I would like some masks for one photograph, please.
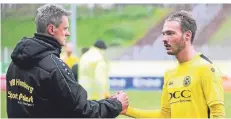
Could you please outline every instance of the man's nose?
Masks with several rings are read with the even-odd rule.
[[[168,41],[168,37],[164,35],[163,34],[162,40],[163,42],[167,42]]]
[[[70,32],[68,31],[67,30],[66,36],[70,36]]]

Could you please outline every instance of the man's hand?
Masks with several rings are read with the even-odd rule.
[[[125,114],[127,110],[129,103],[128,97],[127,94],[122,91],[120,91],[110,97],[111,98],[115,98],[121,102],[122,106],[122,110],[120,114]]]

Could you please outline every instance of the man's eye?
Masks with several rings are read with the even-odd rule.
[[[168,32],[165,34],[169,35],[173,35],[175,33],[171,32]]]

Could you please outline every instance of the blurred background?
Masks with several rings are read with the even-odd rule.
[[[112,93],[118,90],[123,90],[128,93],[131,106],[138,107],[138,108],[153,109],[159,108],[160,102],[161,89],[163,84],[163,73],[169,68],[175,66],[175,57],[169,56],[167,55],[161,39],[161,33],[163,24],[166,17],[179,10],[187,10],[191,11],[193,16],[196,20],[198,28],[194,42],[194,45],[197,51],[201,52],[215,62],[220,69],[223,75],[223,84],[225,91],[225,105],[227,117],[231,118],[231,53],[231,5],[227,4],[60,4],[73,11],[73,17],[71,17],[70,22],[71,37],[68,40],[72,41],[75,45],[74,50],[74,54],[78,57],[80,56],[82,48],[92,46],[97,39],[101,39],[105,41],[108,46],[105,56],[110,60],[110,86]],[[0,57],[1,73],[1,117],[6,117],[6,110],[5,106],[6,102],[5,83],[5,75],[8,66],[11,60],[10,56],[14,47],[20,40],[23,36],[32,37],[36,31],[34,20],[37,8],[44,4],[1,4],[1,53]]]

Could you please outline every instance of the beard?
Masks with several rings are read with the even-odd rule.
[[[185,48],[186,44],[185,40],[184,39],[182,34],[180,41],[175,44],[171,46],[171,51],[167,51],[167,54],[170,55],[177,55],[179,53]]]

